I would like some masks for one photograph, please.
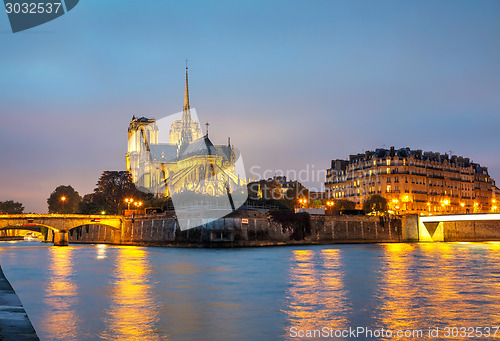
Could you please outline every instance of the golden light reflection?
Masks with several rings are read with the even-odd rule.
[[[44,301],[51,310],[50,314],[45,314],[41,320],[40,327],[43,328],[48,339],[75,340],[77,334],[79,317],[77,313],[76,306],[78,302],[78,289],[73,278],[73,247],[51,247],[49,251],[48,267],[50,280],[47,286]]]
[[[103,244],[98,244],[96,247],[97,254],[96,257],[98,259],[105,259],[106,257],[107,245]]]
[[[383,270],[381,282],[382,297],[384,297],[378,318],[379,318],[378,325],[385,328],[394,330],[399,329],[405,330],[415,325],[418,320],[413,315],[408,313],[412,308],[413,298],[417,293],[417,288],[413,286],[412,279],[408,276],[410,264],[408,264],[409,258],[406,256],[413,251],[414,246],[410,244],[390,243],[392,244],[383,244],[385,255],[385,259],[383,263]]]
[[[489,242],[487,243],[489,246],[490,250],[497,251],[497,252],[500,251],[500,242]]]
[[[109,340],[158,340],[159,338],[154,326],[158,319],[158,310],[152,297],[149,264],[147,251],[143,249],[135,247],[119,247],[117,250],[114,278],[112,285],[113,289],[112,294],[112,300],[106,321],[107,329],[100,337]]]
[[[424,243],[420,244],[384,244],[385,260],[382,275],[380,300],[383,304],[380,309],[380,327],[394,330],[421,329],[429,326],[438,327],[452,326],[458,323],[462,326],[495,325],[500,324],[500,305],[496,299],[489,299],[497,296],[500,291],[500,281],[492,277],[500,278],[500,264],[500,245],[492,243]],[[481,267],[471,267],[470,263],[480,262]],[[488,273],[484,273],[484,269],[488,269]]]
[[[310,250],[295,250],[291,259],[290,278],[290,288],[288,292],[288,304],[284,312],[288,315],[289,327],[296,327],[303,330],[310,329],[320,329],[326,326],[330,328],[341,328],[347,325],[346,315],[350,308],[347,299],[347,294],[343,279],[344,275],[341,269],[341,251],[337,249],[325,249],[317,252]]]

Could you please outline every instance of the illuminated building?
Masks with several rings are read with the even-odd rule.
[[[169,143],[160,143],[159,122],[154,119],[143,117],[139,118],[133,117],[128,129],[128,151],[126,155],[127,169],[132,175],[133,180],[137,187],[156,196],[168,196],[172,194],[187,191],[214,196],[225,195],[229,188],[242,185],[245,183],[235,171],[235,164],[237,156],[229,138],[227,145],[214,145],[208,137],[208,122],[206,135],[202,136],[198,121],[193,120],[189,101],[188,70],[186,66],[186,76],[184,104],[181,119],[171,122],[169,133]]]
[[[428,152],[406,148],[396,150],[392,147],[388,149],[377,149],[373,151],[367,151],[363,154],[350,155],[349,160],[332,160],[331,167],[327,172],[325,187],[327,199],[345,199],[355,202],[357,208],[362,208],[363,203],[372,195],[377,194],[386,198],[390,210],[395,213],[417,213],[428,214],[451,213],[473,213],[498,211],[497,201],[500,190],[496,187],[493,179],[489,176],[487,168],[460,156]]]

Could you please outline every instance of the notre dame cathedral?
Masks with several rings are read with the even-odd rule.
[[[139,118],[133,117],[128,129],[128,151],[126,155],[127,169],[132,175],[134,182],[139,189],[153,194],[157,196],[170,196],[176,193],[189,192],[217,197],[228,194],[233,190],[246,186],[244,168],[238,152],[231,144],[229,138],[227,145],[214,145],[208,137],[208,123],[206,134],[202,134],[195,110],[190,108],[189,99],[188,76],[188,70],[186,66],[185,96],[182,116],[172,122],[172,116],[159,120],[143,117]],[[168,137],[162,134],[162,128],[168,131]]]

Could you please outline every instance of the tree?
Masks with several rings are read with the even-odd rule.
[[[88,194],[84,195],[84,196],[78,207],[78,212],[82,214],[99,214],[102,212],[106,212],[107,207],[105,205],[103,201],[98,199],[100,198],[92,193],[92,194]]]
[[[82,198],[80,196],[77,191],[74,190],[72,186],[61,185],[56,188],[51,194],[47,200],[49,213],[76,213],[80,202]]]
[[[162,197],[158,198],[154,198],[148,201],[147,205],[152,207],[154,208],[158,208],[164,211],[168,210],[173,208],[173,203],[171,197]]]
[[[311,206],[314,208],[321,208],[323,205],[323,200],[319,199],[315,199],[317,200],[313,200]]]
[[[377,194],[373,195],[365,201],[363,205],[363,209],[366,214],[370,213],[374,213],[378,214],[387,212],[387,200],[383,197]]]
[[[125,208],[125,198],[132,198],[138,200],[143,200],[148,196],[138,190],[137,190],[132,180],[131,174],[127,171],[104,171],[101,176],[91,197],[88,201],[97,204],[100,208],[100,209],[112,214],[119,214],[122,209]]]
[[[352,201],[344,199],[337,199],[339,200],[335,200],[335,202],[333,208],[335,211],[354,210],[356,204]]]
[[[24,210],[22,203],[16,202],[9,200],[10,201],[6,201],[0,202],[0,213],[15,214],[22,214]]]

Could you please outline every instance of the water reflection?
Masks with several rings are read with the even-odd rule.
[[[100,246],[50,247],[45,244],[5,244],[0,249],[2,267],[21,298],[42,340],[156,340],[160,339],[187,340],[257,340],[290,339],[290,327],[302,330],[314,330],[326,327],[336,330],[363,325],[372,329],[400,330],[452,326],[500,326],[500,243],[446,243],[318,246],[239,250],[205,250]]]
[[[379,314],[379,327],[394,330],[423,330],[427,332],[429,328],[462,327],[494,326],[500,324],[500,305],[498,299],[500,286],[498,281],[491,279],[500,273],[500,257],[497,244],[475,244],[461,245],[446,243],[414,244],[384,244],[384,263],[378,298],[381,303]],[[484,269],[488,269],[489,273],[484,273]]]
[[[311,250],[294,250],[290,262],[290,286],[287,299],[288,303],[285,312],[287,314],[289,326],[285,329],[285,334],[288,338],[290,329],[294,327],[300,330],[320,329],[324,327],[335,329],[345,328],[347,324],[346,316],[350,309],[347,299],[347,292],[343,280],[341,249],[323,249],[318,252]]]
[[[121,247],[116,249],[115,270],[113,276],[110,308],[107,312],[106,325],[106,329],[101,336],[103,339],[114,340],[158,340],[160,339],[155,326],[158,319],[158,309],[151,293],[151,283],[148,253],[146,249],[131,247]]]
[[[73,272],[74,268],[73,263],[73,247],[51,247],[48,252],[49,256],[48,261],[49,281],[46,287],[44,302],[49,308],[47,313],[43,315],[40,325],[44,330],[49,340],[76,340],[77,331],[79,330],[78,324],[80,319],[77,313],[76,306],[78,302],[78,289],[75,281],[73,277]]]
[[[105,259],[107,256],[107,245],[105,244],[99,244],[97,245],[96,246],[96,259]]]

